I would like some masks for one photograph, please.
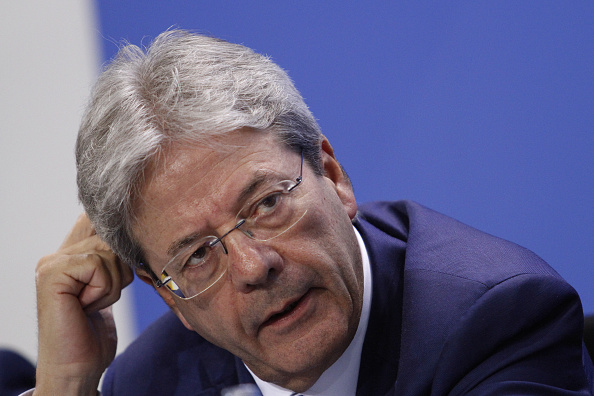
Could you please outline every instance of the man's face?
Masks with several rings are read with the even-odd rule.
[[[190,300],[180,300],[163,288],[158,291],[188,328],[193,329],[208,340],[238,356],[260,378],[294,390],[306,390],[345,350],[355,333],[359,319],[363,293],[361,258],[351,221],[357,210],[352,190],[334,157],[330,146],[326,140],[322,146],[325,176],[316,176],[306,162],[303,168],[303,182],[292,193],[307,210],[302,218],[286,232],[275,238],[264,242],[251,239],[239,231],[232,232],[223,239],[227,250],[228,270],[221,280],[204,293]],[[235,226],[236,215],[250,197],[240,197],[254,181],[264,175],[271,181],[294,180],[299,174],[300,156],[279,144],[272,133],[244,130],[230,133],[219,141],[216,149],[172,146],[147,173],[144,187],[136,204],[138,217],[134,232],[153,271],[159,275],[171,257],[167,253],[171,245],[189,236],[220,236]],[[258,188],[249,194],[258,195]]]

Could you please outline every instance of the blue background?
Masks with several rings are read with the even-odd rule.
[[[102,0],[97,2],[104,61],[113,57],[122,38],[136,44],[146,43],[169,27],[191,29],[245,45],[269,56],[289,72],[335,149],[337,156],[351,177],[358,201],[412,199],[475,227],[531,248],[558,270],[580,292],[586,313],[594,312],[594,5],[592,1],[403,2],[285,1],[178,1]],[[133,283],[139,331],[167,308],[147,285]]]

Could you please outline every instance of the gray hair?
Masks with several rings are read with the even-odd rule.
[[[127,45],[121,48],[116,58],[100,76],[94,88],[79,131],[76,147],[77,179],[80,199],[97,233],[123,261],[133,266],[138,265],[142,259],[142,250],[133,235],[132,228],[135,218],[133,204],[141,188],[145,170],[172,143],[207,145],[217,136],[245,127],[273,133],[288,147],[303,154],[316,173],[321,174],[321,134],[319,126],[285,71],[270,60],[246,47],[214,38],[179,30],[171,30],[159,35],[146,50],[133,45]]]

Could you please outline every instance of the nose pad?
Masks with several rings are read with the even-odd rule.
[[[274,249],[263,242],[252,239],[247,237],[241,233],[233,233],[226,238],[227,249],[228,271],[234,286],[239,290],[243,292],[248,292],[271,281],[283,269],[282,259]]]
[[[244,226],[242,226],[238,228],[244,235],[251,239],[256,239],[253,233],[248,229]]]

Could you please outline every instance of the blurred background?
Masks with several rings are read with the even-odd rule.
[[[24,0],[0,3],[0,189],[0,260],[5,276],[0,292],[0,346],[17,350],[33,361],[36,356],[36,325],[34,269],[39,258],[56,250],[82,208],[77,204],[73,148],[80,117],[93,82],[103,63],[114,56],[122,40],[145,46],[162,31],[174,27],[190,29],[243,44],[269,56],[289,72],[334,147],[338,158],[350,175],[358,201],[412,199],[473,226],[531,249],[550,263],[580,293],[586,313],[594,313],[594,1],[403,2],[374,1],[356,2],[307,0],[291,2],[100,0]],[[122,348],[166,308],[149,286],[134,281],[115,308]]]

